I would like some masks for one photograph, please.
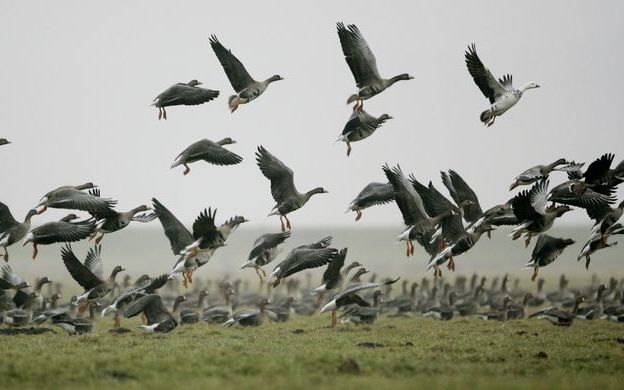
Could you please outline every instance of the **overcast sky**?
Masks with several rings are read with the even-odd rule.
[[[241,213],[258,226],[279,227],[278,217],[266,217],[274,204],[267,181],[258,170],[252,153],[260,143],[294,170],[296,187],[303,192],[320,185],[331,193],[317,196],[290,218],[294,226],[353,224],[353,215],[343,214],[350,201],[367,182],[385,180],[380,166],[397,163],[424,182],[432,179],[440,188],[439,170],[458,170],[478,194],[484,209],[510,198],[508,188],[514,177],[526,168],[562,157],[589,162],[606,151],[616,153],[617,162],[624,157],[622,100],[624,59],[621,43],[624,32],[624,3],[620,1],[427,2],[427,6],[409,2],[356,1],[330,2],[164,2],[148,1],[96,2],[0,1],[0,111],[0,135],[15,143],[0,148],[0,159],[3,169],[0,197],[20,220],[45,192],[62,185],[93,181],[101,187],[103,195],[119,199],[119,209],[129,209],[156,197],[188,223],[206,206],[218,207],[218,220]],[[351,112],[345,99],[357,89],[340,48],[335,22],[356,23],[374,51],[382,77],[408,72],[416,79],[399,83],[364,104],[371,115],[390,114],[393,118],[369,139],[353,144],[353,154],[347,159],[344,144],[335,142]],[[470,42],[476,42],[480,57],[496,76],[512,72],[516,86],[531,80],[543,87],[527,92],[520,103],[487,129],[477,119],[488,104],[466,71],[462,53]],[[231,115],[226,104],[232,89],[207,40],[212,33],[241,60],[256,80],[279,74],[286,80],[272,84],[264,95]],[[189,144],[205,137],[216,141],[228,135],[239,142],[229,148],[245,158],[242,164],[228,168],[195,163],[189,176],[168,168],[177,154]],[[200,79],[205,87],[222,91],[219,99],[201,106],[168,108],[169,121],[157,121],[157,109],[148,105],[171,83]],[[368,210],[360,225],[400,225],[401,219],[395,205]],[[569,223],[584,221],[586,217],[580,211],[563,217]],[[35,224],[66,214],[55,210],[37,218]]]

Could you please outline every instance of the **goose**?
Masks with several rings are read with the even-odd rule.
[[[522,237],[526,237],[525,246],[529,246],[532,236],[549,230],[553,225],[554,221],[565,213],[572,210],[566,205],[551,207],[547,208],[547,202],[549,179],[543,179],[534,184],[532,188],[521,192],[512,199],[512,205],[513,211],[519,222],[517,226],[512,229],[510,236],[514,240]]]
[[[248,103],[255,99],[265,92],[269,85],[273,82],[283,80],[282,76],[274,75],[264,81],[255,81],[249,74],[242,63],[234,56],[232,52],[224,47],[219,41],[215,35],[212,35],[209,40],[213,50],[224,70],[232,86],[237,93],[229,97],[228,102],[229,108],[232,113],[242,104]]]
[[[34,208],[43,207],[36,214],[41,214],[49,208],[79,210],[89,212],[104,212],[114,206],[118,201],[106,198],[101,198],[91,194],[82,191],[97,188],[97,186],[90,182],[81,185],[73,186],[63,186],[49,192],[42,197],[39,204]]]
[[[607,240],[609,236],[624,234],[624,225],[617,223],[610,226],[604,234],[597,232],[590,236],[590,237],[581,250],[580,254],[578,256],[577,261],[580,261],[584,256],[586,261],[585,266],[588,270],[591,260],[591,255],[597,251],[603,249],[613,247],[617,245],[617,241],[609,242]]]
[[[180,309],[179,312],[180,324],[185,325],[189,325],[198,323],[200,319],[200,315],[199,313],[202,309],[204,299],[210,293],[206,290],[200,290],[197,305],[197,307],[195,308],[188,307]]]
[[[139,327],[146,333],[167,333],[173,330],[177,327],[179,319],[179,304],[187,299],[183,296],[179,296],[175,299],[172,312],[169,312],[163,303],[161,295],[156,294],[150,294],[142,297],[129,304],[123,313],[124,317],[129,318],[133,317],[139,314],[143,313],[146,319],[146,324]]]
[[[537,181],[548,177],[552,171],[557,170],[557,167],[564,164],[568,164],[567,159],[561,158],[550,164],[546,165],[537,165],[524,171],[515,178],[509,189],[510,191],[519,186],[528,185],[532,184]]]
[[[460,316],[466,316],[475,315],[479,311],[480,307],[480,298],[483,293],[484,289],[481,285],[477,285],[474,289],[474,293],[470,299],[466,300],[462,303],[456,304],[455,309]]]
[[[8,207],[8,206],[0,202],[0,246],[4,251],[3,257],[6,263],[9,261],[9,256],[8,247],[13,244],[19,241],[26,236],[30,228],[31,222],[31,218],[35,215],[37,215],[37,211],[33,209],[29,210],[23,222],[21,223],[15,220]]]
[[[548,194],[547,201],[560,204],[579,207],[585,209],[591,219],[596,219],[599,215],[603,215],[602,210],[610,209],[609,205],[615,203],[616,199],[609,193],[600,193],[591,188],[586,188],[580,193],[576,190],[580,186],[578,180],[569,180],[552,188]]]
[[[571,312],[566,311],[555,307],[551,307],[540,310],[530,315],[529,318],[545,319],[551,323],[556,326],[562,326],[567,327],[571,326],[576,315],[579,309],[579,305],[586,299],[582,296],[578,296],[575,300],[574,306]]]
[[[0,138],[0,146],[7,145],[7,144],[11,144],[11,142],[5,138]]]
[[[610,169],[615,157],[613,153],[606,153],[590,164],[587,169],[582,175],[582,180],[576,182],[573,190],[581,195],[586,189],[590,188],[596,192],[607,195],[612,194],[618,185],[624,182],[624,160],[619,163],[614,169]]]
[[[489,100],[491,105],[489,109],[482,112],[479,120],[489,127],[494,124],[495,118],[503,114],[518,102],[526,90],[541,87],[536,82],[529,82],[517,89],[512,86],[512,76],[508,74],[497,80],[492,74],[484,65],[479,58],[476,51],[476,46],[474,43],[470,45],[465,53],[465,60],[468,70],[474,81],[481,91]]]
[[[5,324],[9,326],[16,327],[28,325],[31,321],[33,312],[32,307],[35,300],[38,296],[36,292],[25,293],[24,302],[19,306],[16,305],[16,308],[9,310],[5,312],[3,320]]]
[[[22,308],[25,303],[27,303],[30,294],[27,289],[31,287],[24,279],[14,272],[10,266],[7,264],[2,267],[2,272],[0,278],[0,297],[2,300],[6,300],[7,309]],[[9,292],[13,292],[13,296],[9,296]]]
[[[497,310],[491,311],[485,313],[477,314],[477,318],[488,321],[492,320],[501,321],[508,321],[508,307],[511,301],[511,297],[505,297],[503,301],[503,306],[501,310]]]
[[[352,269],[353,269],[362,265],[358,262],[353,262],[343,268],[348,248],[344,248],[338,252],[338,253],[334,260],[329,263],[322,277],[322,281],[320,286],[313,290],[312,294],[318,294],[318,299],[317,304],[320,305],[323,300],[323,296],[328,292],[341,289],[344,279]],[[358,279],[362,274],[361,272],[366,271],[363,267],[360,273],[356,274]],[[349,282],[353,283],[353,279]]]
[[[347,146],[347,156],[350,156],[352,150],[351,143],[354,142],[360,141],[369,137],[382,125],[388,120],[393,118],[387,114],[383,114],[378,117],[373,117],[363,110],[354,110],[337,141],[345,142]]]
[[[290,231],[284,231],[286,232],[264,234],[257,238],[254,242],[252,249],[249,254],[248,259],[241,267],[241,269],[250,268],[254,268],[261,282],[263,281],[260,271],[266,278],[266,273],[261,267],[268,264],[274,260],[280,252],[279,245],[283,244],[291,235]]]
[[[166,107],[181,105],[199,105],[210,101],[218,97],[221,92],[214,90],[206,89],[199,87],[202,83],[195,79],[185,83],[177,83],[168,88],[156,97],[151,105],[159,108],[158,120],[162,119],[167,120]]]
[[[268,318],[273,322],[286,322],[290,317],[290,313],[293,305],[297,300],[293,297],[288,297],[283,303],[279,304],[271,304],[267,305],[265,309]]]
[[[215,323],[222,324],[224,323],[233,317],[233,312],[231,296],[235,294],[235,291],[228,286],[223,290],[223,293],[225,304],[222,306],[219,305],[206,308],[202,312],[201,319],[206,322],[211,323]]]
[[[333,248],[325,247],[321,248],[299,247],[294,249],[288,254],[284,260],[277,265],[269,276],[271,280],[269,283],[273,288],[280,284],[281,280],[293,274],[307,269],[320,267],[333,261],[338,254],[338,250]]]
[[[624,201],[621,201],[615,209],[607,205],[593,207],[591,206],[586,209],[591,218],[596,221],[589,235],[599,234],[603,238],[606,233],[611,227],[617,223],[624,213]]]
[[[225,241],[217,229],[214,220],[217,211],[208,210],[204,210],[195,220],[193,224],[193,234],[159,201],[155,198],[152,198],[153,208],[164,229],[164,232],[169,241],[174,255],[180,255],[171,272],[170,275],[182,273],[184,278],[183,286],[188,287],[188,283],[192,283],[192,273],[201,266],[207,263],[217,249],[225,244]]]
[[[395,195],[395,202],[399,208],[403,217],[404,222],[407,227],[396,240],[401,241],[406,241],[407,245],[406,255],[409,256],[413,255],[414,249],[412,240],[416,239],[431,254],[435,253],[438,248],[437,244],[430,245],[432,235],[435,231],[437,226],[441,221],[453,212],[448,212],[442,213],[434,217],[429,216],[424,207],[423,201],[413,186],[407,179],[399,166],[391,168],[386,164],[382,168],[386,176],[393,187]]]
[[[117,274],[126,270],[120,266],[115,266],[111,273],[109,278],[105,279],[103,275],[103,265],[101,255],[101,246],[97,246],[89,249],[84,264],[76,257],[69,243],[68,244],[61,249],[61,256],[66,268],[72,277],[85,291],[82,295],[78,296],[76,301],[82,311],[92,302],[104,297],[112,292]]]
[[[455,309],[455,299],[457,298],[457,294],[455,292],[451,292],[448,297],[448,304],[444,304],[442,305],[429,308],[421,314],[425,317],[430,317],[437,320],[442,320],[446,321],[450,320],[454,317]]]
[[[130,287],[121,294],[115,298],[111,304],[102,310],[101,315],[102,317],[106,316],[109,312],[115,312],[113,328],[120,328],[121,314],[123,311],[130,303],[143,296],[154,294],[157,290],[161,288],[168,282],[169,278],[168,274],[163,274],[155,278],[151,278],[146,275],[140,278],[136,281],[134,286]]]
[[[573,239],[556,238],[546,234],[541,234],[538,238],[537,242],[533,250],[531,259],[525,266],[525,268],[533,268],[534,271],[530,281],[535,281],[538,275],[539,268],[549,265],[556,260],[559,255],[563,252],[566,247],[575,243]]]
[[[362,216],[362,210],[363,210],[372,206],[384,204],[394,201],[395,197],[393,187],[391,183],[382,183],[372,182],[367,185],[359,192],[354,200],[350,204],[345,212],[356,212],[356,216],[355,220],[356,222],[360,220]]]
[[[346,287],[346,288],[339,292],[326,304],[322,307],[320,313],[324,313],[330,311],[332,312],[332,328],[335,328],[337,320],[335,311],[342,307],[352,304],[358,304],[361,306],[369,306],[370,304],[362,299],[357,293],[361,291],[378,288],[396,283],[400,278],[390,280],[387,280],[383,282],[371,283],[361,283]]]
[[[291,225],[287,215],[292,212],[304,206],[314,194],[329,193],[324,188],[320,187],[315,188],[303,194],[298,192],[294,184],[294,177],[293,171],[262,146],[259,146],[256,155],[257,164],[265,177],[271,181],[271,193],[276,203],[269,216],[276,215],[280,216],[281,227],[282,231],[291,229]],[[284,223],[283,219],[285,219],[286,225]]]
[[[72,318],[65,315],[56,314],[51,317],[51,322],[52,324],[60,327],[66,331],[71,335],[79,335],[92,332],[95,321],[95,312],[102,306],[96,302],[89,307],[89,318]]]
[[[38,253],[38,245],[50,245],[56,243],[76,242],[86,238],[93,234],[96,226],[94,220],[87,220],[71,222],[79,217],[72,213],[64,217],[58,221],[49,222],[32,229],[24,238],[23,247],[32,242],[33,248],[32,259],[34,260]]]
[[[604,293],[607,288],[604,284],[601,284],[598,289],[597,294],[596,302],[585,307],[579,308],[576,314],[576,319],[586,320],[590,320],[601,319],[604,313],[603,298]]]
[[[361,306],[357,304],[351,305],[340,315],[341,323],[352,323],[358,325],[363,324],[372,325],[378,317],[381,311],[382,296],[383,294],[380,290],[376,290],[373,294],[373,302],[372,306]]]
[[[356,102],[354,109],[361,110],[363,107],[363,100],[366,100],[380,93],[391,86],[398,81],[414,79],[413,77],[406,73],[395,76],[389,79],[385,79],[381,77],[377,68],[376,59],[374,55],[357,26],[352,24],[346,26],[341,21],[337,25],[337,30],[343,53],[346,61],[353,75],[358,89],[357,93],[350,96],[347,101],[347,105]]]
[[[238,164],[243,161],[243,158],[225,148],[223,146],[237,143],[234,139],[227,137],[216,142],[206,139],[200,140],[192,144],[182,151],[175,159],[171,166],[172,169],[178,166],[183,165],[185,169],[182,174],[187,176],[190,172],[189,164],[199,161],[204,161],[216,165],[225,166]]]
[[[246,327],[256,327],[261,325],[265,314],[265,309],[269,302],[267,299],[261,299],[258,305],[259,309],[245,309],[237,312],[233,314],[231,319],[222,324],[226,327],[231,327],[236,325]]]
[[[533,297],[531,293],[526,293],[523,298],[522,304],[516,304],[512,302],[508,306],[508,319],[513,320],[526,318],[528,303]]]
[[[105,211],[92,212],[91,214],[97,221],[96,229],[91,236],[90,239],[95,239],[96,245],[99,244],[106,234],[109,234],[123,229],[129,225],[132,222],[148,223],[157,218],[156,214],[152,212],[144,213],[153,209],[146,205],[141,205],[125,212],[119,212],[113,209],[109,209]],[[92,192],[97,193],[99,197],[99,192]]]

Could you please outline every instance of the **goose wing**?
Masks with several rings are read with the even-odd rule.
[[[350,286],[349,286],[334,297],[336,300],[340,299],[349,295],[355,294],[355,293],[363,290],[370,289],[379,288],[379,287],[392,284],[398,281],[401,278],[395,278],[397,279],[389,280],[384,282],[374,283],[362,283]]]
[[[476,46],[474,43],[468,46],[468,49],[465,53],[465,60],[468,70],[474,81],[487,99],[493,104],[498,98],[508,92],[507,88],[497,80],[481,61],[476,52]],[[506,85],[511,86],[511,76],[507,75],[508,79],[504,81]]]
[[[291,275],[306,269],[320,267],[332,261],[336,256],[338,251],[333,248],[325,248],[321,249],[294,249],[286,259],[275,268],[279,268],[277,275],[281,278],[285,278]]]
[[[61,249],[61,256],[65,266],[75,281],[87,291],[92,289],[103,283],[103,280],[97,277],[90,269],[80,262],[73,252],[71,246],[67,245]]]
[[[341,21],[337,25],[337,29],[343,53],[356,82],[358,88],[362,88],[380,80],[381,78],[378,71],[375,57],[358,28],[354,25],[349,25],[345,26]]]
[[[193,237],[197,240],[201,238],[204,242],[204,246],[203,244],[202,247],[206,247],[219,240],[220,234],[215,224],[216,208],[213,212],[210,207],[208,210],[204,210],[196,219],[193,224]]]
[[[7,282],[9,287],[2,287],[1,289],[9,289],[21,284],[25,282],[25,280],[12,270],[9,264],[5,264],[2,268],[2,274],[1,279],[3,279],[5,283],[3,284],[6,286]]]
[[[242,63],[232,54],[231,50],[226,49],[218,40],[216,36],[212,35],[209,40],[212,48],[223,68],[232,86],[236,92],[240,92],[255,82],[255,81],[249,74]]]
[[[529,193],[530,201],[532,208],[538,213],[542,215],[546,215],[546,209],[548,201],[548,190],[549,180],[543,179],[538,182],[537,184],[532,187]]]
[[[238,155],[219,145],[209,140],[202,140],[192,145],[180,154],[178,158],[183,155],[185,156],[187,160],[202,160],[217,165],[232,165],[240,163],[243,159]]]
[[[5,231],[12,227],[20,223],[16,221],[9,209],[8,206],[1,202],[0,203],[0,233]]]
[[[590,184],[600,184],[605,178],[615,157],[613,153],[608,153],[603,155],[599,158],[591,163],[588,167],[583,176],[586,182]]]
[[[155,212],[163,227],[166,237],[169,239],[172,251],[177,255],[184,249],[194,241],[193,236],[183,224],[161,203],[156,198],[152,198]]]
[[[333,239],[333,237],[331,236],[327,236],[318,241],[314,243],[299,246],[294,249],[321,249],[329,247],[329,244],[330,246]]]
[[[85,211],[93,214],[104,213],[109,213],[111,208],[116,205],[117,201],[109,198],[104,198],[72,188],[68,188],[58,192],[50,201],[49,205],[58,208],[77,210]]]
[[[93,274],[101,280],[104,280],[103,264],[101,256],[101,245],[97,245],[94,247],[90,248],[88,252],[84,263],[85,267],[89,269]]]
[[[395,199],[393,184],[387,183],[379,183],[373,182],[364,187],[351,203],[349,209],[352,210],[356,207],[365,208],[367,207],[389,203]]]
[[[323,283],[337,282],[340,278],[340,272],[345,263],[346,256],[348,249],[344,248],[338,252],[333,261],[330,262],[327,267],[323,274],[322,279]]]
[[[133,317],[143,312],[145,315],[148,324],[152,324],[164,321],[170,318],[170,315],[163,303],[160,295],[154,294],[150,294],[142,297],[129,304],[123,313],[124,317],[129,318]]]
[[[414,188],[407,180],[399,166],[397,166],[391,169],[388,165],[384,165],[382,169],[389,181],[392,185],[395,193],[395,201],[402,214],[404,222],[407,226],[415,225],[428,219],[429,216],[427,214],[424,207],[423,201]]]
[[[36,243],[45,245],[60,242],[72,242],[79,241],[88,237],[95,231],[96,225],[95,220],[92,219],[73,223],[67,222],[51,222],[40,226],[32,230],[33,239]]]
[[[464,219],[468,222],[473,223],[480,219],[483,215],[483,212],[476,194],[460,175],[456,171],[450,170],[447,172],[441,172],[443,184],[447,187],[453,199],[458,204],[467,200],[471,201],[472,203],[464,208]]]
[[[264,251],[269,249],[274,248],[283,243],[286,239],[290,237],[291,233],[290,231],[286,231],[280,233],[270,234],[266,234],[261,236],[254,242],[254,246],[250,252],[248,259],[250,260],[255,258],[261,255]]]
[[[219,96],[219,91],[212,90],[190,85],[183,83],[178,83],[169,88],[157,97],[159,107],[160,106],[183,105],[199,105],[211,101]]]
[[[271,181],[271,192],[275,201],[279,204],[297,194],[297,191],[294,184],[293,171],[274,156],[267,150],[263,146],[259,146],[256,155],[257,163],[263,175]]]

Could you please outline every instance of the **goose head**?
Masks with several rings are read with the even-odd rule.
[[[284,79],[284,78],[279,75],[274,75],[272,76],[266,80],[267,83],[271,83],[275,81],[285,80]]]
[[[529,89],[540,88],[540,85],[535,82],[529,82],[525,84],[519,89],[523,92]]]
[[[309,197],[315,194],[318,194],[327,193],[329,192],[322,187],[317,187],[307,192],[306,195]]]
[[[78,218],[77,214],[71,213],[61,219],[60,222],[69,222]]]
[[[235,144],[237,141],[229,137],[226,137],[216,143],[222,146],[224,145]]]
[[[0,138],[0,145],[4,145],[12,143],[11,142],[4,138]]]
[[[192,80],[187,83],[188,86],[194,87],[202,84],[201,82],[195,79]]]

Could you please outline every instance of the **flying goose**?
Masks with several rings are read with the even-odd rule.
[[[347,147],[347,156],[349,156],[352,150],[351,142],[355,142],[360,141],[369,137],[382,125],[388,120],[393,118],[387,114],[383,114],[378,117],[373,117],[363,110],[354,110],[337,141],[342,141],[346,143]]]
[[[143,213],[152,210],[152,208],[146,205],[141,205],[125,212],[119,212],[111,208],[104,210],[91,212],[91,214],[97,221],[96,229],[93,233],[90,239],[95,239],[95,243],[99,245],[105,234],[109,234],[123,229],[129,225],[132,221],[143,223],[147,223],[152,221],[157,218],[155,213]],[[99,190],[91,190],[90,193],[97,196],[101,196]]]
[[[271,184],[271,192],[276,204],[268,216],[276,215],[280,216],[281,227],[282,231],[291,229],[291,223],[286,215],[304,206],[313,194],[328,193],[324,188],[320,187],[315,188],[303,194],[298,192],[294,184],[293,171],[262,146],[259,146],[256,155],[257,164],[264,176],[270,180]],[[285,218],[286,225],[283,223]]]
[[[142,297],[129,304],[123,313],[124,317],[130,318],[142,313],[144,314],[147,324],[139,326],[147,333],[166,333],[171,331],[177,327],[179,318],[179,304],[187,299],[183,296],[178,296],[175,300],[172,312],[169,312],[163,303],[161,296],[156,294],[150,294]]]
[[[381,77],[377,68],[376,59],[374,55],[358,28],[353,24],[345,26],[341,21],[337,25],[338,34],[345,59],[353,75],[359,92],[350,96],[347,101],[347,104],[356,102],[354,109],[359,110],[363,109],[363,100],[366,100],[380,93],[391,86],[398,81],[414,79],[413,77],[406,73],[395,76],[389,79],[385,79]]]
[[[394,200],[394,190],[391,183],[382,183],[372,182],[363,188],[357,195],[355,199],[351,202],[349,207],[345,212],[355,211],[357,215],[356,215],[355,221],[359,221],[362,216],[362,210],[375,205],[379,205],[388,203]]]
[[[318,304],[322,303],[324,295],[328,292],[338,290],[342,287],[345,278],[352,269],[362,266],[359,262],[353,262],[344,267],[347,252],[348,248],[344,248],[339,251],[335,259],[329,263],[324,273],[323,273],[321,285],[314,290],[311,294],[318,294]],[[363,273],[368,272],[363,267],[357,277],[359,278]]]
[[[544,179],[548,177],[552,171],[557,170],[557,167],[564,164],[568,164],[565,158],[561,158],[548,165],[538,165],[528,169],[523,172],[515,178],[509,189],[510,191],[519,186],[532,184],[540,179]]]
[[[209,40],[212,48],[223,68],[232,86],[236,92],[236,95],[229,96],[228,103],[231,112],[235,112],[239,105],[248,103],[258,97],[267,90],[270,83],[284,79],[278,75],[272,76],[264,81],[257,81],[252,78],[247,71],[242,63],[234,56],[232,52],[224,47],[219,41],[215,35],[211,35]]]
[[[165,235],[169,240],[174,255],[179,255],[180,257],[174,266],[170,274],[182,273],[184,278],[184,286],[187,287],[188,283],[192,283],[192,273],[199,267],[207,263],[217,249],[226,243],[215,225],[214,219],[217,211],[205,210],[198,216],[193,224],[193,234],[159,201],[155,198],[152,198],[155,212],[163,227]]]
[[[114,206],[118,201],[101,197],[81,191],[96,188],[97,186],[90,182],[76,186],[63,186],[49,192],[42,197],[39,204],[34,208],[43,207],[36,214],[44,213],[48,207],[51,208],[78,210],[89,212],[104,212]]]
[[[610,169],[615,157],[611,152],[603,155],[589,165],[586,171],[582,174],[583,180],[575,183],[574,191],[581,194],[589,187],[596,192],[607,195],[611,195],[615,191],[616,187],[624,181],[624,160],[619,163],[614,169]]]
[[[154,99],[152,105],[159,109],[158,120],[162,119],[167,120],[166,107],[181,105],[199,105],[210,101],[219,96],[219,91],[212,90],[199,87],[202,83],[195,79],[185,83],[177,83],[168,88]]]
[[[61,249],[61,256],[65,266],[74,280],[84,289],[85,293],[77,297],[77,305],[86,304],[81,307],[82,311],[90,303],[104,297],[111,292],[115,283],[116,274],[126,270],[120,266],[115,266],[111,273],[109,278],[104,278],[101,254],[101,246],[97,246],[89,249],[84,264],[76,257],[72,250],[71,246],[68,244]]]
[[[248,259],[241,267],[241,269],[248,268],[254,268],[261,282],[262,280],[261,271],[265,278],[267,273],[261,268],[275,259],[280,251],[278,248],[291,235],[290,231],[285,231],[287,232],[263,234],[255,240],[253,247],[249,254]]]
[[[30,293],[27,289],[31,286],[20,276],[14,272],[10,266],[7,264],[2,267],[2,273],[0,277],[0,298],[6,299],[7,306],[6,310],[16,308],[20,309],[30,300],[29,295]],[[0,308],[0,312],[6,309]]]
[[[534,270],[531,280],[534,281],[537,277],[539,268],[546,266],[555,261],[557,258],[563,251],[566,247],[575,243],[575,241],[571,239],[556,238],[542,233],[538,238],[537,242],[533,250],[531,259],[525,266],[525,268],[533,268]]]
[[[599,232],[593,233],[583,247],[577,259],[579,262],[584,256],[586,261],[585,266],[588,270],[591,260],[591,255],[597,251],[603,249],[615,246],[617,245],[617,241],[609,242],[607,240],[609,236],[624,234],[624,225],[617,223],[608,228],[604,234]]]
[[[329,263],[335,259],[338,254],[338,250],[333,248],[326,247],[320,248],[299,247],[292,250],[284,260],[278,264],[269,276],[271,280],[269,283],[273,288],[280,284],[281,280],[293,274],[307,269],[319,267]]]
[[[5,138],[0,138],[0,146],[10,144],[12,143]]]
[[[465,53],[465,60],[468,70],[474,81],[481,91],[489,100],[491,105],[489,109],[481,113],[480,120],[489,127],[494,124],[495,118],[503,114],[518,102],[526,90],[540,87],[536,82],[528,82],[518,89],[514,88],[512,84],[512,76],[508,74],[497,80],[492,74],[484,65],[479,58],[476,51],[476,46],[474,43],[468,46],[468,50]]]
[[[549,182],[548,179],[543,179],[534,184],[532,188],[521,192],[512,199],[512,205],[513,211],[519,222],[510,235],[514,241],[521,237],[526,237],[525,246],[529,245],[532,236],[546,231],[551,228],[555,220],[572,209],[567,205],[551,207],[547,207],[548,186]]]
[[[15,220],[6,204],[0,202],[0,246],[4,251],[3,259],[7,262],[9,261],[8,247],[25,237],[30,227],[32,217],[37,214],[37,211],[33,209],[29,210],[23,222],[21,223]]]
[[[336,317],[336,310],[350,304],[358,304],[362,306],[370,306],[370,304],[362,299],[357,293],[364,290],[380,288],[380,287],[390,285],[398,281],[400,278],[393,279],[378,283],[362,283],[350,286],[349,286],[342,291],[336,294],[333,299],[322,307],[320,313],[324,313],[330,311],[332,312],[332,328],[335,328],[337,320]]]
[[[189,164],[202,160],[215,165],[233,165],[238,164],[243,161],[242,157],[230,151],[222,146],[236,143],[236,141],[229,137],[216,142],[207,139],[203,139],[194,143],[189,146],[179,154],[171,165],[171,169],[183,165],[185,169],[183,175],[190,173],[190,169]]]
[[[49,222],[32,229],[24,238],[23,247],[32,242],[33,248],[32,258],[35,259],[38,253],[38,245],[48,245],[56,243],[62,243],[79,241],[88,237],[95,232],[95,222],[93,219],[74,222],[71,222],[79,217],[72,213],[64,217],[58,221]]]

